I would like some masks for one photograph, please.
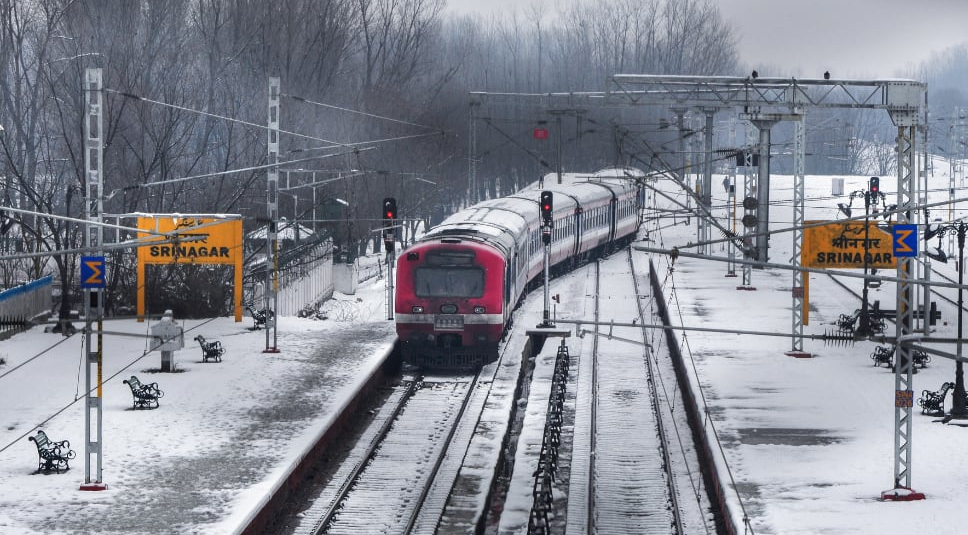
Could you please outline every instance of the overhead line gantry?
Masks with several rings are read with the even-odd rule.
[[[493,98],[529,98],[550,107],[637,105],[664,106],[676,113],[681,136],[684,129],[682,118],[686,109],[705,115],[706,154],[701,193],[699,246],[709,240],[711,215],[712,157],[711,143],[715,113],[727,110],[735,111],[759,130],[757,178],[746,182],[747,217],[747,237],[756,244],[747,243],[744,254],[762,262],[768,261],[769,213],[769,164],[770,130],[778,121],[796,121],[794,150],[794,225],[792,265],[799,267],[804,225],[804,150],[803,118],[809,108],[886,110],[897,129],[897,205],[901,210],[897,215],[898,224],[917,223],[916,137],[918,128],[926,125],[927,84],[916,80],[895,79],[877,80],[770,78],[757,77],[755,72],[749,77],[616,74],[607,78],[605,92],[528,94],[472,93],[472,106]],[[894,489],[882,493],[883,498],[897,497],[902,489],[910,489],[913,361],[909,344],[898,343],[898,364],[895,368],[895,444]],[[914,285],[916,258],[898,258],[897,341],[909,340],[913,334]],[[790,354],[803,353],[803,271],[793,270],[793,346]],[[744,264],[744,284],[751,280],[749,264]],[[747,150],[745,156],[747,165],[752,164],[751,151]]]

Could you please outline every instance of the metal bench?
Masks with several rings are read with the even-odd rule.
[[[936,416],[940,416],[944,415],[944,400],[949,390],[953,389],[955,385],[951,382],[945,382],[939,391],[935,391],[923,390],[921,397],[918,401],[918,405],[922,408],[922,414]]]
[[[203,362],[207,362],[210,360],[217,362],[221,362],[225,350],[219,341],[214,341],[208,342],[202,335],[198,335],[193,339],[198,342],[202,351]]]
[[[274,312],[270,309],[264,308],[256,311],[249,302],[244,305],[252,317],[254,322],[253,330],[258,329],[266,325],[267,321],[274,317]]]
[[[875,367],[883,364],[887,367],[893,367],[893,356],[895,352],[895,346],[876,346],[873,352],[870,356],[874,363]]]
[[[158,400],[165,394],[158,387],[158,383],[142,384],[136,376],[131,376],[131,378],[123,381],[126,385],[127,383],[131,389],[133,397],[133,409],[148,409],[157,408],[159,404]]]
[[[28,437],[28,440],[33,441],[36,445],[38,451],[39,463],[37,472],[50,473],[52,470],[58,473],[69,470],[69,460],[73,459],[76,454],[69,446],[69,441],[65,440],[56,442],[49,439],[44,431],[38,430],[35,436]]]
[[[931,360],[930,356],[924,351],[915,349],[916,350],[912,350],[912,356],[913,362],[915,366],[919,366],[924,369]]]
[[[843,331],[849,333],[854,333],[856,329],[856,324],[860,317],[862,310],[858,309],[852,314],[840,314],[837,323],[838,327]],[[868,320],[871,333],[875,334],[879,334],[884,332],[886,328],[886,322],[884,317],[875,309],[868,312]]]
[[[838,326],[841,330],[850,332],[854,332],[855,328],[855,324],[859,317],[862,310],[858,309],[852,314],[840,314],[837,322]]]

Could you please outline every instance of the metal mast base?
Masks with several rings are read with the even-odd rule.
[[[913,501],[927,499],[923,493],[917,492],[910,488],[902,486],[899,486],[892,489],[882,492],[881,497],[882,501]]]

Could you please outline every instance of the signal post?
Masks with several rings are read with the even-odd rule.
[[[386,253],[387,271],[387,316],[389,320],[394,320],[394,279],[393,272],[395,261],[395,223],[398,216],[396,199],[392,197],[388,197],[383,200],[382,212],[383,222],[383,232],[384,248]]]
[[[570,336],[570,331],[557,329],[550,317],[550,247],[553,225],[553,192],[544,190],[540,194],[539,204],[542,223],[542,241],[544,245],[544,300],[543,321],[534,328],[527,331],[528,336],[555,336],[566,337]]]
[[[549,273],[551,233],[553,228],[553,192],[545,190],[540,194],[540,209],[542,220],[542,241],[544,245],[544,263],[543,267],[544,275],[544,301],[543,320],[539,327],[550,327],[555,325],[550,320],[550,300]]]

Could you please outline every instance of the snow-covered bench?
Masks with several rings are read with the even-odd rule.
[[[249,312],[253,319],[254,323],[253,329],[258,329],[265,326],[268,320],[274,318],[274,312],[270,309],[263,308],[259,310],[255,310],[250,303],[246,303],[245,306]]]
[[[940,416],[944,414],[944,400],[949,390],[953,389],[955,385],[951,382],[945,382],[939,391],[935,391],[923,390],[921,397],[918,401],[918,405],[922,407],[922,414],[926,414],[936,416]]]
[[[874,362],[874,367],[883,364],[887,367],[892,367],[892,361],[895,350],[895,346],[876,346],[873,353],[871,354],[871,358]]]
[[[49,473],[50,471],[54,471],[58,473],[62,470],[69,470],[69,460],[75,458],[75,452],[70,449],[68,440],[58,441],[51,441],[43,430],[38,430],[36,435],[27,438],[35,443],[38,451],[39,463],[37,472]]]
[[[193,339],[198,342],[202,350],[202,354],[203,362],[207,362],[210,360],[217,362],[221,362],[222,358],[221,358],[225,351],[219,340],[208,342],[202,335],[198,335]]]
[[[138,409],[144,408],[145,409],[157,408],[159,405],[158,399],[163,397],[164,393],[159,388],[157,383],[143,384],[134,374],[131,378],[123,381],[126,385],[127,383],[131,389],[133,397],[133,408]]]

